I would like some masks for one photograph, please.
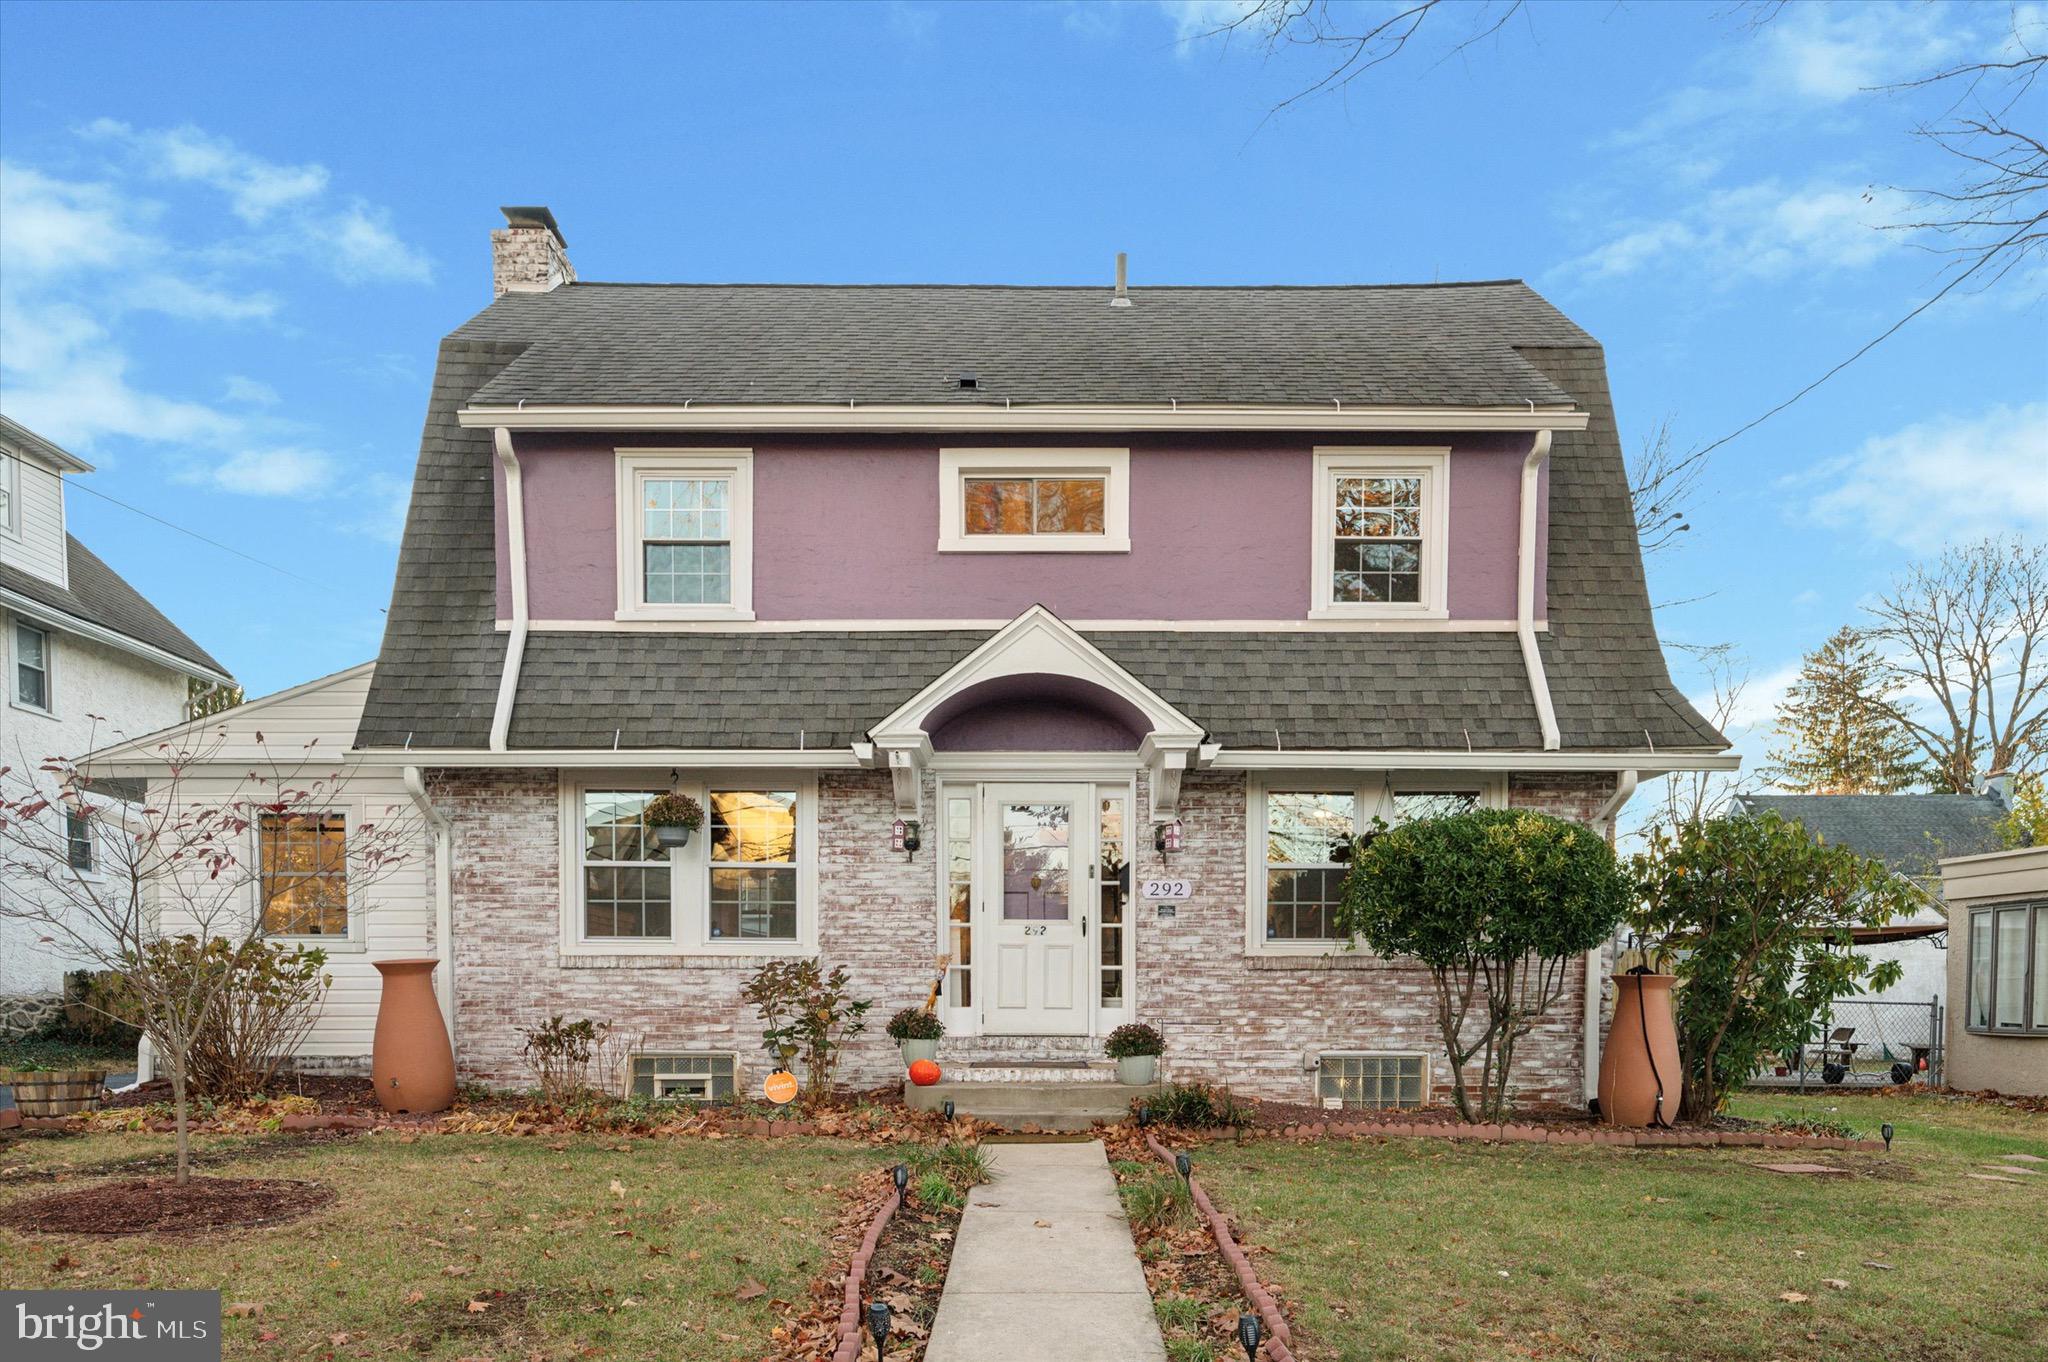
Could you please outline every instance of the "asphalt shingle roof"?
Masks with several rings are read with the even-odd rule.
[[[0,587],[32,601],[115,632],[226,676],[227,670],[75,537],[67,535],[68,588],[11,566],[0,565]]]
[[[455,413],[472,402],[1100,401],[1373,402],[1407,405],[1576,404],[1592,413],[1589,430],[1554,437],[1545,661],[1566,749],[1722,748],[1726,741],[1672,688],[1654,635],[1600,347],[1523,283],[1396,288],[1134,290],[1135,307],[1109,309],[1107,289],[571,285],[547,294],[506,295],[442,343],[385,639],[358,739],[361,746],[484,747],[507,640],[495,627],[491,434],[460,428]],[[987,637],[983,631],[826,631],[795,633],[536,632],[529,637],[509,740],[511,747],[834,746],[854,740]],[[1090,640],[1229,747],[1535,750],[1542,740],[1515,638],[1507,633],[1093,632]],[[960,368],[977,372],[976,392],[956,388]]]
[[[1754,795],[1742,797],[1743,807],[1755,813],[1774,812],[1786,820],[1800,823],[1808,833],[1824,843],[1848,847],[1860,855],[1879,860],[1895,874],[1917,880],[1930,880],[1938,874],[1938,859],[1995,852],[2004,847],[1995,825],[2008,811],[1997,795],[1896,794],[1892,795]]]

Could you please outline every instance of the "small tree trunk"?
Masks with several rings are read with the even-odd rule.
[[[190,1141],[185,1056],[181,1053],[173,1057],[171,1077],[175,1117],[176,1161],[175,1182],[182,1185],[190,1181]]]

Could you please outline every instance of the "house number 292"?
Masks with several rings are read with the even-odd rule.
[[[1141,898],[1152,901],[1186,901],[1192,898],[1192,881],[1185,879],[1146,879],[1141,882]]]
[[[1047,928],[1041,924],[1034,926],[1028,926],[1024,929],[1024,933],[1027,937],[1044,936],[1047,932]]]

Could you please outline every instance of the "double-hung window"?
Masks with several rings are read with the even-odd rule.
[[[54,708],[51,679],[51,641],[47,631],[17,620],[12,631],[12,675],[10,689],[11,698],[16,705],[47,713]]]
[[[1504,787],[1497,778],[1374,774],[1355,781],[1276,777],[1250,784],[1248,815],[1247,943],[1253,952],[1319,953],[1343,944],[1334,921],[1355,840],[1381,824],[1389,825],[1504,803]]]
[[[1314,460],[1314,590],[1310,612],[1312,618],[1373,617],[1447,619],[1448,517],[1448,450],[1438,449],[1352,449],[1317,449]]]
[[[16,516],[19,497],[17,486],[19,480],[18,461],[14,455],[0,451],[0,533],[13,537],[21,534]]]
[[[1129,550],[1129,450],[1123,449],[1044,448],[942,449],[941,463],[939,552],[1124,552]]]
[[[95,874],[98,869],[93,825],[89,813],[81,810],[67,810],[65,814],[67,863],[71,870],[87,875]]]
[[[2048,1034],[2048,903],[1995,904],[1969,912],[1969,968],[1966,1029],[1997,1034]]]
[[[706,620],[752,619],[752,454],[746,450],[678,451],[621,451],[618,458],[619,619]]]
[[[713,954],[782,953],[806,948],[816,939],[811,885],[814,791],[808,782],[732,780],[683,789],[705,809],[703,824],[682,846],[664,846],[645,821],[645,810],[660,791],[593,783],[565,784],[564,949],[575,954]]]
[[[341,810],[260,814],[258,827],[259,881],[264,930],[271,935],[292,937],[346,937],[350,932],[347,866],[347,815]]]

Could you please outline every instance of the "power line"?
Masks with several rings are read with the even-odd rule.
[[[67,481],[67,488],[87,493],[213,547],[308,585],[318,584],[289,570],[201,534],[77,481]]]

